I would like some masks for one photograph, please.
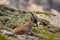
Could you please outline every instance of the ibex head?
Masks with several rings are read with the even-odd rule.
[[[30,18],[33,23],[34,23],[35,27],[37,27],[38,26],[37,21],[38,23],[37,18],[33,13],[30,14],[32,14],[31,18]]]

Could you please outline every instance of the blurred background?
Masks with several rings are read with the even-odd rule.
[[[36,11],[47,11],[52,12],[50,11],[60,12],[60,7],[59,9],[60,5],[60,0],[0,0],[0,4],[5,4],[13,6],[23,10]]]
[[[41,40],[60,40],[60,0],[0,0],[0,4],[3,4],[3,5],[0,5],[0,40],[39,40],[40,38]],[[8,36],[3,33],[8,33],[8,32],[11,32],[14,28],[19,27],[20,25],[22,25],[26,23],[30,20],[31,17],[34,18],[35,17],[37,19],[38,22],[37,22],[38,26],[36,28],[33,27],[32,29],[32,32],[34,32],[34,34],[35,34],[40,37],[39,38],[38,37],[36,38],[35,36],[24,36],[24,35],[22,35],[20,36],[20,35],[17,35],[17,37],[14,37],[12,36],[12,37]],[[33,17],[32,12],[34,14],[34,17]],[[6,3],[7,5],[5,5]],[[8,5],[10,5],[8,6]],[[11,7],[11,6],[13,6]],[[19,10],[19,9],[21,9]],[[1,31],[1,30],[3,30]],[[18,37],[18,38],[17,38]]]

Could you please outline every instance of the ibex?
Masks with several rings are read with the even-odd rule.
[[[37,26],[37,20],[35,18],[31,17],[31,19],[25,24],[19,26],[14,29],[13,29],[12,33],[15,34],[32,34],[31,30],[33,26]]]
[[[34,27],[38,26],[37,21],[37,19],[33,16],[35,15],[31,13],[32,15],[31,19],[25,24],[18,26],[17,27],[13,29],[11,33],[9,32],[5,33],[5,34],[13,36],[14,34],[18,34],[22,35],[23,34],[34,35],[31,31],[32,27],[34,26]]]

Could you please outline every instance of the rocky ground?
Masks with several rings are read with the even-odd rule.
[[[17,37],[13,37],[5,35],[4,34],[0,32],[0,40],[60,40],[60,35],[59,37],[60,33],[60,21],[59,23],[60,19],[60,16],[56,15],[57,14],[43,12],[35,11],[37,12],[32,12],[32,13],[38,17],[38,25],[39,23],[38,27],[34,27],[32,28],[32,32],[35,32],[33,33],[39,37],[27,35],[17,35]],[[3,30],[7,31],[6,30],[10,32],[12,31],[10,30],[12,30],[17,26],[24,24],[31,19],[29,18],[33,16],[32,15],[31,12],[21,10],[15,8],[7,5],[0,5],[0,31]]]

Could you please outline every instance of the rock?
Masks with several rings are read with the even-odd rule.
[[[11,32],[12,31],[4,30],[0,30],[1,33],[10,37],[10,36],[13,37],[18,37]]]
[[[19,35],[17,36],[21,39],[19,40],[40,40],[40,38],[34,36],[26,35],[22,34],[24,35]]]
[[[21,40],[40,40],[40,37],[37,37],[28,35],[22,34],[24,35],[15,35],[11,32],[7,30],[0,30],[1,33],[10,37],[15,37],[20,39]]]

